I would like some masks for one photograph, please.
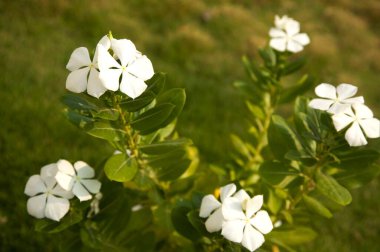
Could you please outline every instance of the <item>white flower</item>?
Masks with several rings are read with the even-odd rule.
[[[99,53],[98,56],[98,63],[100,72],[99,77],[105,87],[109,90],[116,91],[120,88],[120,91],[124,93],[133,99],[141,95],[147,87],[145,81],[151,78],[154,74],[152,63],[146,56],[137,51],[135,45],[130,40],[124,39],[117,40],[112,38],[111,43],[111,48],[115,54],[115,58],[111,56],[107,49],[103,45],[99,44],[97,49]]]
[[[58,171],[55,177],[59,185],[66,190],[72,191],[75,196],[81,201],[91,200],[92,196],[91,193],[95,194],[100,192],[101,183],[97,179],[92,179],[95,175],[94,169],[89,166],[89,165],[82,161],[78,161],[74,163],[74,167],[67,161],[62,159],[57,162]]]
[[[54,177],[58,170],[56,164],[50,164],[41,168],[40,175],[35,175],[31,176],[27,182],[24,193],[30,197],[27,202],[27,210],[29,214],[39,219],[45,217],[57,221],[64,217],[69,210],[70,206],[68,199],[71,199],[74,195],[70,191],[65,191],[62,187],[58,185]]]
[[[270,42],[270,46],[274,49],[281,52],[288,51],[295,53],[302,51],[304,46],[310,43],[310,39],[306,33],[300,33],[300,23],[286,16],[279,18],[277,15],[275,18],[275,28],[270,28],[269,34],[271,38]]]
[[[259,195],[251,198],[244,192],[241,197],[231,197],[226,199],[222,207],[223,215],[225,219],[222,229],[222,235],[227,239],[234,242],[240,243],[250,251],[253,251],[260,247],[265,241],[263,234],[267,234],[273,229],[273,225],[267,212],[263,210],[260,210],[263,204],[263,196]]]
[[[343,112],[332,116],[333,123],[337,131],[340,131],[345,128],[349,125],[351,125],[347,130],[345,134],[345,138],[350,146],[360,146],[368,144],[365,136],[368,138],[380,138],[380,121],[373,117],[373,113],[368,107],[363,104],[358,103],[352,105],[352,108],[349,108]]]
[[[98,66],[97,57],[98,51],[96,50],[92,62],[89,55],[88,49],[84,47],[80,47],[75,49],[71,55],[68,63],[66,68],[72,72],[67,76],[66,84],[66,88],[70,91],[75,93],[79,93],[84,92],[87,88],[87,93],[92,96],[98,98],[105,93],[106,89],[101,82],[99,78]],[[105,36],[97,43],[101,45],[105,48],[110,48],[110,42],[109,37]]]
[[[220,197],[221,203],[216,199],[214,195],[210,194],[203,197],[201,204],[199,216],[203,218],[208,218],[205,223],[206,228],[208,232],[216,232],[221,230],[223,224],[224,218],[222,214],[222,206],[226,199],[230,197],[234,194],[236,190],[236,186],[233,184],[229,184],[220,188]]]
[[[364,99],[362,96],[358,97],[353,97],[357,92],[358,88],[350,84],[346,84],[344,83],[337,86],[336,88],[330,84],[322,83],[315,88],[315,93],[319,96],[326,99],[321,99],[317,98],[312,100],[309,104],[309,106],[315,109],[323,110],[333,114],[335,114],[343,112],[350,108],[352,104],[359,103],[364,103]]]

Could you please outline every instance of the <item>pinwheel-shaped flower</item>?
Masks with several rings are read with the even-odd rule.
[[[227,239],[234,242],[240,243],[250,251],[253,251],[260,247],[265,241],[263,234],[267,234],[273,229],[273,225],[267,212],[263,210],[260,210],[263,204],[263,195],[259,195],[252,198],[246,198],[246,196],[241,198],[231,197],[226,199],[222,207],[223,215],[225,219],[222,229],[222,235]]]
[[[24,193],[27,195],[32,197],[27,201],[27,210],[29,214],[37,218],[43,218],[45,217],[57,221],[64,217],[69,210],[70,206],[68,199],[71,199],[74,195],[70,192],[65,190],[56,183],[55,176],[58,170],[56,164],[50,164],[41,168],[40,175],[35,175],[31,176],[27,182]]]
[[[87,48],[83,47],[78,47],[80,48],[75,49],[71,55],[68,63],[66,68],[72,72],[68,76],[66,82],[66,88],[70,91],[75,93],[79,93],[84,92],[87,88],[87,93],[92,96],[98,98],[106,92],[107,90],[103,85],[99,78],[98,65],[97,59],[98,51],[96,50],[92,62]],[[101,45],[106,49],[110,48],[110,42],[109,37],[105,36],[97,43]]]
[[[363,104],[352,104],[352,108],[349,108],[343,112],[332,116],[333,123],[337,131],[340,131],[350,125],[345,134],[345,138],[350,146],[359,146],[366,145],[367,143],[366,137],[371,138],[380,138],[380,121],[373,117],[373,113],[368,107]]]
[[[359,103],[364,103],[364,98],[361,96],[357,97],[353,97],[357,92],[358,88],[350,84],[346,84],[344,83],[337,86],[337,88],[330,84],[322,83],[315,88],[315,93],[320,97],[325,98],[323,99],[317,98],[312,100],[309,104],[309,106],[315,109],[323,110],[333,114],[335,114],[343,112],[350,108],[352,104]]]
[[[226,199],[232,196],[236,191],[236,186],[233,184],[229,184],[225,186],[220,188],[220,197],[221,203],[216,199],[214,195],[210,194],[203,197],[201,204],[199,216],[203,218],[208,218],[205,223],[206,228],[208,232],[216,232],[221,230],[224,219],[222,212],[222,206]]]
[[[120,87],[120,91],[124,93],[133,99],[141,95],[147,87],[145,81],[151,78],[154,74],[152,63],[146,56],[137,51],[135,45],[130,40],[124,39],[117,40],[112,38],[111,43],[111,48],[115,54],[113,58],[103,45],[99,44],[97,49],[99,53],[98,56],[98,63],[100,72],[99,77],[107,90],[117,91]]]
[[[86,201],[91,199],[92,197],[91,193],[94,194],[98,193],[100,190],[101,184],[97,179],[92,179],[95,175],[94,169],[86,163],[82,161],[77,161],[72,167],[71,163],[65,160],[59,160],[57,163],[58,171],[55,177],[59,185],[64,189],[70,191],[81,201]]]
[[[296,21],[292,19],[287,17],[287,16],[280,18],[276,16],[275,21],[276,28],[270,28],[269,34],[271,38],[270,42],[270,46],[274,49],[281,52],[288,51],[295,53],[302,51],[305,46],[310,43],[309,36],[305,33],[300,33],[300,24]]]

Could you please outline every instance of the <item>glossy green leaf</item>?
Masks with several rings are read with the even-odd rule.
[[[264,111],[258,106],[248,101],[246,103],[247,107],[252,114],[253,114],[255,118],[258,118],[263,120],[265,117]]]
[[[303,200],[306,206],[312,211],[324,217],[328,218],[332,218],[333,216],[329,209],[322,204],[321,202],[314,198],[306,195],[303,195]]]
[[[98,118],[113,121],[117,120],[119,117],[119,113],[116,109],[108,108],[104,108],[96,111],[92,112],[92,115],[96,118]]]
[[[283,181],[286,177],[291,176],[296,176],[300,173],[295,169],[286,164],[280,163],[282,162],[272,161],[266,161],[260,166],[259,171],[260,176],[267,182],[272,185],[277,185]]]
[[[344,187],[337,182],[334,178],[328,175],[326,175],[319,171],[320,172],[317,172],[315,177],[316,181],[317,189],[323,194],[330,199],[341,205],[347,205],[351,203],[352,199],[350,192]]]
[[[336,180],[341,184],[347,187],[352,189],[360,187],[367,184],[377,177],[380,173],[380,166],[376,164],[373,164],[369,166],[359,167],[348,167],[335,175]]]
[[[87,133],[95,137],[107,140],[112,142],[116,142],[121,140],[125,137],[125,132],[119,129],[114,128],[112,125],[106,122],[95,122],[93,126],[90,130],[87,131]]]
[[[158,155],[167,153],[178,148],[182,148],[188,145],[192,144],[191,140],[185,138],[181,138],[181,139],[162,141],[164,142],[153,143],[148,145],[143,145],[138,147],[141,152],[142,152],[149,155]]]
[[[95,120],[86,116],[80,114],[72,110],[68,110],[65,112],[66,116],[70,122],[79,128],[85,130],[89,130],[92,128],[93,128]]]
[[[35,230],[39,232],[53,233],[57,233],[62,231],[76,224],[82,220],[83,216],[82,211],[81,211],[77,209],[72,209],[58,222],[47,219],[41,219],[36,221],[35,224]]]
[[[183,236],[193,241],[195,241],[201,238],[201,236],[197,230],[192,224],[189,219],[187,214],[191,212],[191,208],[190,208],[183,206],[177,206],[172,210],[171,217],[173,225],[177,232]]]
[[[134,99],[129,99],[120,103],[120,106],[124,109],[130,112],[134,112],[138,111],[143,108],[150,104],[155,98],[156,96],[156,94],[149,90],[146,90],[142,95]]]
[[[272,48],[270,47],[268,47],[264,49],[259,49],[259,53],[261,57],[264,61],[265,65],[269,67],[272,67],[276,65],[276,55]]]
[[[73,110],[96,110],[99,108],[94,104],[92,103],[87,101],[83,96],[78,94],[79,95],[69,94],[65,94],[61,99],[62,103],[63,103],[68,107]]]
[[[303,67],[305,65],[306,61],[306,57],[302,57],[302,56],[294,60],[285,64],[284,68],[282,69],[281,74],[284,76],[291,74],[297,71]]]
[[[138,167],[137,160],[133,157],[129,157],[124,154],[117,154],[109,158],[105,165],[104,169],[105,173],[110,180],[118,181],[119,182],[123,182],[131,180],[135,175],[137,171]]]
[[[314,78],[313,78],[308,75],[304,75],[299,81],[297,84],[288,88],[284,89],[281,95],[280,99],[280,103],[285,103],[292,102],[295,98],[296,100],[297,96],[301,95],[308,91],[309,89],[313,87],[314,83]]]
[[[168,117],[161,123],[160,128],[162,128],[166,126],[172,122],[175,118],[177,118],[182,111],[186,101],[186,94],[184,89],[180,88],[175,88],[167,91],[161,95],[159,96],[157,100],[158,104],[167,104],[165,103],[171,104],[175,106]]]

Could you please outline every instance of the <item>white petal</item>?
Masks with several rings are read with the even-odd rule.
[[[37,194],[46,192],[47,189],[45,185],[40,176],[41,175],[32,175],[28,180],[25,187],[24,193],[29,196],[33,196]]]
[[[214,232],[220,231],[222,228],[222,227],[224,220],[221,208],[220,208],[213,213],[210,216],[206,221],[205,224],[207,231],[211,233]]]
[[[359,121],[359,123],[361,127],[364,131],[365,135],[369,138],[379,138],[380,136],[380,122],[378,119],[374,118],[370,118],[368,119],[364,119]]]
[[[258,248],[263,244],[265,240],[263,235],[252,227],[251,225],[246,225],[244,231],[242,242],[242,245],[250,251],[254,251]]]
[[[269,233],[273,228],[273,225],[271,220],[267,212],[263,210],[262,210],[258,212],[257,213],[251,220],[250,223],[258,230],[262,233],[265,234]]]
[[[117,91],[119,88],[119,81],[122,70],[120,69],[106,69],[99,72],[99,79],[100,79],[104,87],[109,90],[113,91]]]
[[[227,239],[231,241],[239,243],[242,241],[243,237],[243,230],[245,225],[245,221],[243,220],[233,220],[229,221],[226,221],[223,223],[222,232],[221,234]]]
[[[113,67],[117,68],[121,68],[120,64],[111,56],[105,47],[100,44],[98,44],[97,47],[97,57],[95,60],[100,71],[101,72],[105,70],[109,69]]]
[[[246,218],[246,216],[242,208],[242,201],[241,203],[238,199],[231,197],[225,199],[222,205],[222,211],[223,215],[226,220],[234,220],[238,219],[245,220]]]
[[[31,197],[27,202],[27,209],[28,213],[34,217],[39,218],[44,218],[45,216],[45,212],[44,212],[46,204],[46,194],[42,194],[34,197]]]
[[[200,212],[199,216],[203,218],[205,218],[209,216],[211,212],[220,207],[221,205],[221,203],[211,194],[204,196],[201,203]]]
[[[286,35],[286,34],[283,30],[275,28],[271,28],[269,32],[269,36],[273,38],[278,37],[285,37]]]
[[[60,159],[57,163],[57,165],[58,171],[62,171],[61,172],[72,176],[76,175],[74,168],[70,162],[66,160],[62,159]]]
[[[236,193],[235,193],[233,197],[237,199],[241,202],[245,202],[243,201],[250,199],[250,197],[246,191],[242,189],[241,189]]]
[[[91,199],[92,197],[92,195],[83,187],[81,183],[77,182],[76,182],[73,187],[72,193],[81,201],[86,201]]]
[[[332,114],[337,114],[345,112],[351,108],[351,104],[344,104],[339,102],[335,102],[327,111]]]
[[[81,182],[83,186],[84,185],[87,190],[92,193],[95,194],[99,192],[101,187],[101,183],[97,180],[93,179],[83,179],[79,182]]]
[[[145,56],[143,56],[138,58],[126,68],[128,72],[136,77],[145,81],[151,79],[154,74],[154,72],[153,67],[151,61]]]
[[[107,90],[104,86],[99,78],[99,73],[96,69],[92,68],[91,68],[88,81],[87,89],[87,93],[92,96],[96,98],[98,98],[106,92]]]
[[[351,117],[343,113],[339,113],[341,114],[336,114],[332,116],[333,123],[336,130],[339,131],[343,129],[349,125],[349,124],[353,122],[354,119]]]
[[[123,66],[126,66],[134,60],[135,60],[137,55],[137,51],[135,45],[129,40],[125,39],[115,40],[117,39],[112,39],[111,44],[112,49],[117,56],[120,60]]]
[[[259,210],[260,210],[263,204],[263,195],[257,195],[251,199],[247,200],[246,205],[246,215],[249,219],[250,218]]]
[[[357,87],[350,84],[349,84],[341,83],[343,84],[338,85],[336,89],[337,89],[337,92],[339,100],[343,100],[349,98],[353,96],[357,93],[358,88]]]
[[[66,89],[67,89],[72,92],[76,93],[80,93],[85,91],[87,86],[87,78],[89,70],[89,67],[84,67],[86,68],[79,69],[74,71],[69,74],[66,80]]]
[[[271,47],[276,50],[279,51],[284,52],[286,49],[287,39],[284,37],[280,37],[282,38],[274,38],[270,40],[270,47]]]
[[[111,42],[108,36],[109,35],[106,35],[102,37],[98,43],[98,45],[102,45],[104,49],[108,51],[109,50],[111,46]],[[98,53],[98,46],[95,51],[94,58],[94,62],[96,65],[97,67]]]
[[[52,195],[48,195],[47,202],[45,210],[45,216],[50,219],[57,221],[61,221],[59,220],[69,211],[70,205],[69,201],[66,199],[62,198],[58,198]]]
[[[310,107],[315,109],[324,110],[322,111],[327,111],[333,103],[334,101],[326,99],[321,99],[318,98],[311,100],[309,104]]]
[[[297,34],[293,36],[292,37],[293,40],[303,46],[308,45],[310,43],[310,39],[308,35],[305,33],[299,33],[301,34]]]
[[[356,122],[354,122],[350,128],[346,131],[345,138],[351,147],[352,146],[362,146],[367,144],[366,138],[365,137],[358,123]]]
[[[315,92],[317,96],[324,98],[334,99],[335,100],[337,98],[336,93],[336,89],[333,85],[326,83],[322,83],[315,88]]]
[[[287,50],[291,52],[295,53],[299,52],[303,50],[303,46],[291,38],[291,39],[288,40],[287,46]]]
[[[74,163],[74,167],[76,171],[77,176],[81,178],[92,178],[95,176],[95,172],[93,168],[91,167],[86,163],[82,161],[78,161]]]
[[[358,96],[360,97],[356,97],[347,99],[341,101],[342,103],[351,104],[361,103],[362,105],[364,102],[364,100],[363,96]]]
[[[49,177],[55,177],[56,174],[58,170],[57,164],[55,163],[50,164],[46,165],[41,168],[40,174],[42,178]]]
[[[75,181],[74,177],[66,174],[60,171],[58,171],[55,177],[56,180],[59,185],[64,189],[68,191],[71,191]]]
[[[147,86],[142,79],[139,79],[125,72],[124,72],[122,77],[122,81],[120,87],[120,91],[124,93],[133,99],[137,98],[139,96],[146,90]]]
[[[70,199],[74,197],[73,193],[70,191],[68,191],[64,189],[58,184],[56,184],[56,186],[51,190],[53,191],[51,191],[53,195],[59,196],[63,198]]]
[[[220,188],[220,196],[221,202],[224,202],[225,199],[232,196],[236,191],[236,185],[232,183],[230,184],[229,184]]]
[[[292,36],[298,33],[299,33],[300,29],[300,25],[299,22],[298,22],[294,20],[289,20],[285,25],[285,30],[287,33],[287,35]]]
[[[80,47],[80,48],[75,49],[71,55],[68,63],[66,66],[67,69],[71,71],[73,71],[85,66],[89,66],[91,63],[90,57],[89,54],[88,49],[84,47]]]
[[[355,113],[356,116],[361,119],[373,118],[373,113],[366,105],[362,104],[353,104],[352,107],[354,109]]]

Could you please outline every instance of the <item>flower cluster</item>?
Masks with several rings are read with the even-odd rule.
[[[310,107],[321,110],[326,111],[332,115],[333,123],[337,131],[340,131],[347,128],[345,134],[345,138],[350,146],[360,146],[368,144],[366,138],[380,138],[380,121],[374,117],[372,112],[364,103],[364,99],[362,96],[358,97],[353,97],[357,92],[358,88],[350,84],[339,84],[336,88],[330,84],[322,83],[315,88],[315,92],[320,98],[313,99],[309,104]]]
[[[258,195],[252,198],[248,195],[246,191],[242,189],[236,192],[236,186],[233,184],[229,184],[220,188],[220,202],[216,199],[214,195],[206,195],[202,200],[199,217],[207,218],[205,225],[208,232],[217,232],[221,230],[221,234],[228,240],[241,244],[250,251],[253,251],[260,247],[265,241],[263,234],[267,234],[273,229],[273,225],[269,216],[265,210],[260,210],[263,204],[263,195]]]
[[[271,38],[270,43],[270,47],[278,51],[282,52],[287,51],[295,53],[299,52],[303,50],[304,46],[308,45],[310,42],[309,36],[305,33],[300,33],[300,24],[295,20],[286,16],[280,17],[276,15],[275,18],[275,27],[270,29],[269,34]]]
[[[67,160],[60,160],[56,163],[52,163],[42,167],[39,175],[32,175],[27,182],[24,193],[30,197],[27,202],[27,210],[29,214],[39,219],[45,217],[53,220],[58,221],[66,215],[70,207],[69,199],[71,199],[75,196],[81,201],[93,199],[91,193],[96,194],[100,191],[101,184],[97,179],[91,179],[95,176],[94,169],[84,162],[82,161],[78,161],[72,166]]]
[[[141,54],[130,40],[124,39],[116,39],[105,36],[98,42],[93,59],[91,60],[88,49],[84,47],[80,47],[74,50],[66,67],[71,72],[68,76],[66,82],[66,87],[70,92],[80,93],[85,91],[92,96],[98,98],[108,90],[115,91],[119,90],[133,99],[141,95],[147,87],[145,81],[151,78],[154,74],[152,63],[146,56]]]

